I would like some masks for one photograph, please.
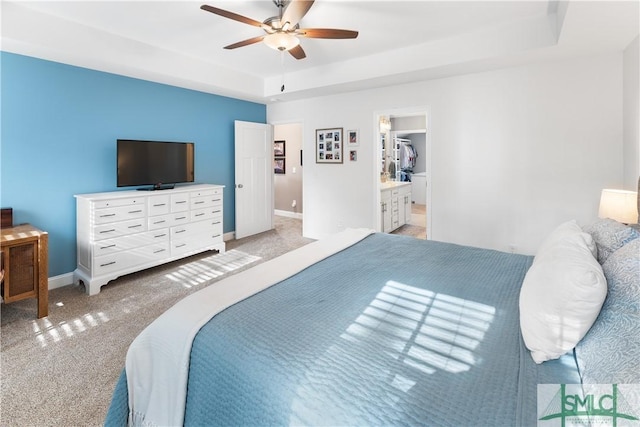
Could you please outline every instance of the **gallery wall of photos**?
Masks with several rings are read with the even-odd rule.
[[[359,145],[358,134],[358,130],[348,130],[346,134],[346,139],[342,128],[329,128],[325,129],[317,129],[315,138],[316,152],[316,163],[343,163],[346,145],[346,152],[350,161],[357,161],[357,150],[353,148]]]

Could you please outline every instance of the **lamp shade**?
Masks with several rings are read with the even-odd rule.
[[[267,35],[263,40],[266,45],[276,50],[284,51],[285,50],[289,50],[295,47],[300,44],[299,39],[295,36],[291,34],[283,32],[278,32],[271,34]]]
[[[602,190],[599,209],[599,217],[604,218],[609,218],[625,224],[638,223],[637,193],[635,192],[622,190],[604,189]]]

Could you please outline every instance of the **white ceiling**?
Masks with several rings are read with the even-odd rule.
[[[360,31],[358,38],[351,40],[301,39],[307,58],[297,61],[260,43],[233,50],[225,50],[222,46],[263,34],[261,29],[203,11],[199,5],[208,4],[260,21],[277,14],[277,8],[271,0],[233,1],[12,1],[2,0],[2,50],[263,103],[399,83],[572,56],[623,50],[640,32],[640,0],[618,1],[420,1],[365,1],[317,0],[300,23],[301,27],[340,28]],[[284,78],[285,92],[279,91]]]

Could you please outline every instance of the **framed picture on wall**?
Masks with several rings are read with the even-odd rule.
[[[358,130],[348,130],[347,133],[347,142],[349,147],[359,146],[359,139]]]
[[[343,146],[344,142],[343,137],[343,128],[330,128],[326,129],[316,129],[316,163],[343,163]]]
[[[281,157],[285,156],[285,140],[277,140],[279,141],[274,141],[274,157]]]
[[[283,158],[276,158],[278,159],[274,159],[274,173],[277,174],[285,174],[285,159]]]

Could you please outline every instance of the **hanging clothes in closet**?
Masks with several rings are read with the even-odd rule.
[[[399,158],[401,174],[400,179],[402,181],[411,181],[411,174],[416,164],[416,160],[418,156],[417,152],[409,139],[396,138],[396,146],[399,150]]]

